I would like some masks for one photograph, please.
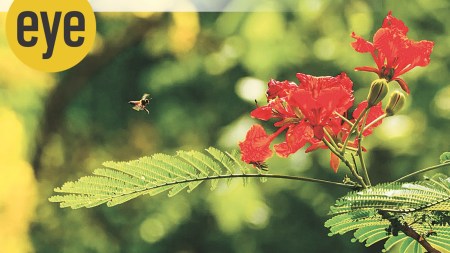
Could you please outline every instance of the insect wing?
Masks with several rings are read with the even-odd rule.
[[[137,111],[143,110],[141,109],[143,108],[139,105],[136,105],[131,108]]]

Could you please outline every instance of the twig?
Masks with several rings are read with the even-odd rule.
[[[358,137],[358,149],[357,153],[360,161],[361,168],[363,172],[363,175],[365,183],[370,187],[371,185],[370,179],[368,173],[367,166],[366,168],[365,162],[363,157],[362,146],[363,134],[365,127],[369,110],[365,110],[363,123],[360,131]]]
[[[356,120],[353,125],[349,132],[347,137],[340,152],[342,154],[344,154],[349,140],[351,135],[355,130],[357,127],[359,123],[369,109],[367,106]]]
[[[332,152],[337,156],[338,156],[341,161],[349,168],[352,174],[361,184],[363,188],[368,188],[362,177],[356,172],[355,168],[341,153],[334,149],[332,145],[325,139],[323,139],[323,141],[325,144],[330,150]]]
[[[448,161],[447,163],[445,163],[429,167],[425,168],[409,174],[402,177],[392,182],[397,182],[405,179],[412,176],[433,170],[438,169],[442,167],[449,166],[450,164]]]

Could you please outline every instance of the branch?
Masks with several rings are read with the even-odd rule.
[[[406,235],[411,238],[415,240],[420,244],[427,250],[427,253],[441,253],[440,251],[436,249],[422,236],[406,223],[400,223],[398,219],[390,219],[387,211],[379,210],[379,214],[385,219],[389,220],[393,227],[395,227],[401,231]]]
[[[405,234],[410,237],[417,241],[418,243],[422,245],[422,247],[426,249],[428,253],[440,253],[442,252],[438,250],[433,247],[424,237],[419,234],[412,228],[405,223],[405,224],[400,225],[399,229]]]
[[[284,175],[276,174],[229,174],[227,175],[219,175],[202,177],[183,180],[171,182],[166,183],[147,188],[144,190],[148,190],[177,184],[194,182],[199,181],[215,180],[219,179],[236,178],[274,178],[291,180],[311,182],[331,185],[343,187],[351,189],[357,188],[353,185],[331,181],[313,178],[297,176]]]
[[[445,163],[429,167],[425,168],[415,172],[411,173],[400,178],[392,182],[397,182],[405,179],[412,176],[426,172],[437,169],[442,167],[449,166],[450,164],[448,161],[447,163]]]

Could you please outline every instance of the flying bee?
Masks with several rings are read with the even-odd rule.
[[[149,103],[151,99],[149,96],[151,95],[146,93],[145,93],[140,100],[136,101],[129,101],[128,103],[133,105],[133,107],[132,108],[137,111],[145,110],[148,114],[149,112],[149,111],[146,107]]]

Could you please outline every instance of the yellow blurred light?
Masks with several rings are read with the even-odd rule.
[[[357,12],[359,13],[354,13],[349,16],[350,27],[360,36],[365,35],[370,33],[373,25],[373,22],[372,17],[369,12]],[[366,39],[371,40],[370,36],[366,38]]]
[[[243,141],[247,132],[250,128],[252,125],[256,123],[256,121],[252,120],[248,115],[244,115],[222,129],[220,137],[218,141],[219,146],[232,148],[236,148],[236,146],[239,141]]]
[[[244,77],[239,80],[236,85],[236,92],[238,96],[244,100],[249,102],[254,103],[255,100],[265,99],[265,94],[267,86],[267,84],[261,80],[251,77]]]
[[[303,19],[312,20],[316,18],[320,13],[324,5],[324,1],[320,0],[317,0],[313,1],[298,1],[298,11]]]
[[[258,228],[265,228],[268,223],[270,216],[270,209],[264,202],[260,201],[256,202],[254,208],[250,209],[248,209],[245,215],[246,215],[246,220],[255,227]]]
[[[37,194],[36,183],[31,166],[27,163],[23,161],[11,161],[3,160],[0,164],[0,225],[0,248],[1,252],[16,253],[20,253],[31,252],[32,246],[28,237],[28,227],[33,217]]]
[[[438,116],[450,119],[450,85],[446,86],[448,87],[445,87],[438,92],[434,98],[433,102],[436,110],[432,111]]]
[[[318,58],[322,60],[332,60],[336,58],[336,49],[337,41],[334,39],[330,37],[324,37],[317,40],[314,44],[314,48],[313,46],[314,53],[317,57]]]
[[[249,225],[256,228],[264,228],[269,221],[271,211],[270,208],[265,205],[260,192],[252,185],[243,186],[241,180],[233,180],[227,185],[223,184],[219,185],[217,190],[208,196],[208,202],[210,203],[210,207],[216,218],[218,224],[222,231],[230,234],[240,230],[245,225]]]
[[[199,18],[197,13],[193,12],[189,13],[172,13],[173,22],[174,22],[172,26],[169,31],[170,43],[172,50],[176,53],[185,53],[191,50],[194,46],[197,40],[197,36],[200,30],[199,23]]]
[[[28,227],[33,215],[35,206],[37,190],[32,167],[26,162],[22,160],[25,152],[24,133],[23,126],[14,112],[3,108],[0,108],[0,172],[0,245],[1,252],[15,253],[32,252],[32,246],[28,238]]]
[[[414,132],[414,127],[415,123],[414,122],[410,117],[403,115],[398,115],[384,119],[382,124],[378,127],[380,129],[377,129],[382,136],[387,139],[403,138],[407,137],[411,137]]]
[[[281,38],[285,35],[285,23],[282,14],[274,12],[266,12],[264,13],[256,12],[250,14],[243,27],[243,31],[244,35],[248,40],[257,42],[264,41],[271,41]]]
[[[0,146],[0,161],[7,160],[19,160],[23,159],[25,151],[24,131],[22,124],[14,112],[10,110],[4,108],[0,108]]]
[[[157,219],[155,218],[147,218],[141,225],[139,230],[141,238],[147,242],[152,243],[156,242],[163,238],[164,237],[166,233],[166,229],[163,223]]]

